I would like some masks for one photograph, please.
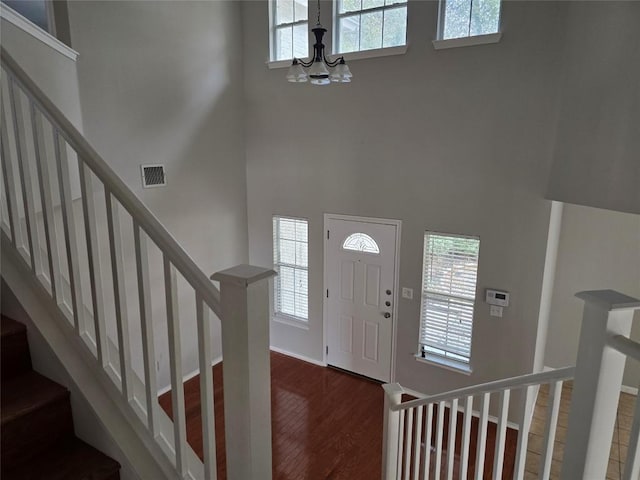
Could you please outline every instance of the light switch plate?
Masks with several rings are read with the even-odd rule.
[[[503,315],[503,307],[494,305],[491,305],[490,308],[490,315],[493,316],[498,317],[502,317]]]
[[[413,289],[405,287],[403,287],[402,290],[402,297],[406,299],[413,299]]]

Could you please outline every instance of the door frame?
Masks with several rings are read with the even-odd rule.
[[[393,225],[396,229],[396,239],[393,283],[394,287],[392,317],[391,359],[390,372],[390,383],[395,382],[396,365],[397,329],[399,289],[400,249],[402,220],[336,214],[324,213],[323,234],[323,289],[322,293],[323,303],[323,363],[328,366],[327,350],[328,346],[328,332],[329,328],[328,321],[328,299],[326,293],[328,286],[327,271],[328,273],[328,245],[326,232],[328,228],[327,224],[329,220],[341,220],[388,225]]]

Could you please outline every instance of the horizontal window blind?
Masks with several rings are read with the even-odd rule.
[[[473,237],[455,236],[426,232],[424,240],[422,300],[421,311],[420,344],[421,352],[440,355],[468,363],[470,358],[473,319],[479,248],[479,238]]]
[[[308,320],[308,228],[307,221],[303,219],[280,217],[273,217],[274,269],[279,273],[274,282],[274,307],[276,313],[282,314],[304,320]]]

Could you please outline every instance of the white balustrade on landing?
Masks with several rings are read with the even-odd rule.
[[[640,361],[640,344],[629,339],[633,312],[640,308],[640,300],[611,291],[596,291],[577,294],[586,302],[578,356],[577,367],[570,367],[492,382],[435,395],[425,395],[395,384],[384,385],[385,406],[382,479],[413,479],[468,478],[470,470],[474,468],[476,480],[504,478],[507,425],[513,392],[520,392],[521,398],[515,456],[508,461],[513,467],[513,479],[524,479],[531,417],[538,387],[547,385],[549,389],[538,473],[540,479],[550,479],[555,444],[563,383],[575,376],[567,436],[562,464],[562,478],[567,480],[604,478],[606,474],[625,360]],[[640,400],[636,403],[623,479],[630,480],[640,479]],[[495,425],[492,430],[494,452],[487,452],[490,419],[489,415],[492,398],[497,399]],[[476,423],[475,465],[470,465],[470,446],[472,442],[472,419],[475,415],[479,418]],[[479,399],[478,413],[473,411],[474,398]],[[415,399],[401,401],[404,394]],[[437,413],[435,423],[432,415],[435,408]],[[447,440],[444,448],[445,428]],[[435,447],[430,446],[435,437]]]
[[[3,181],[1,230],[3,248],[16,252],[21,263],[40,283],[72,335],[79,337],[95,358],[95,364],[122,408],[131,410],[145,430],[153,455],[166,455],[172,466],[166,478],[217,478],[216,435],[213,388],[211,312],[222,321],[223,367],[242,365],[259,368],[266,378],[223,376],[234,386],[224,385],[225,395],[233,393],[228,410],[239,404],[253,410],[225,417],[227,443],[230,431],[242,432],[248,448],[227,448],[228,479],[268,479],[271,475],[271,438],[265,422],[270,426],[269,359],[267,280],[274,272],[258,268],[259,274],[231,288],[226,302],[234,303],[223,308],[220,292],[147,208],[140,201],[2,47],[1,130],[0,145]],[[197,355],[200,372],[200,392],[204,462],[199,461],[187,443],[181,343],[180,310],[188,300],[178,294],[178,284],[192,290],[197,329]],[[159,298],[165,299],[173,424],[159,407],[155,339]],[[141,333],[143,379],[138,378],[133,366],[129,328],[136,323]],[[235,351],[225,335],[237,335],[236,326],[244,322],[258,339],[244,339],[245,345]],[[160,251],[161,265],[152,264],[150,248]],[[152,268],[162,272],[163,283],[151,278]],[[232,313],[229,325],[225,325],[222,309]],[[116,330],[116,339],[109,338],[108,331]],[[123,234],[132,231],[132,240]],[[259,367],[250,364],[259,358]],[[239,350],[248,358],[239,358]]]

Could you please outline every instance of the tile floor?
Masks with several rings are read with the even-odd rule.
[[[610,456],[606,480],[619,480],[623,478],[623,474],[636,399],[633,395],[621,393],[619,402],[617,420],[610,452]],[[549,391],[548,385],[544,385],[539,391],[530,431],[526,466],[525,480],[537,479],[543,445],[543,439]],[[559,479],[565,443],[572,391],[572,383],[567,381],[563,387],[561,399],[557,430],[550,479]]]

